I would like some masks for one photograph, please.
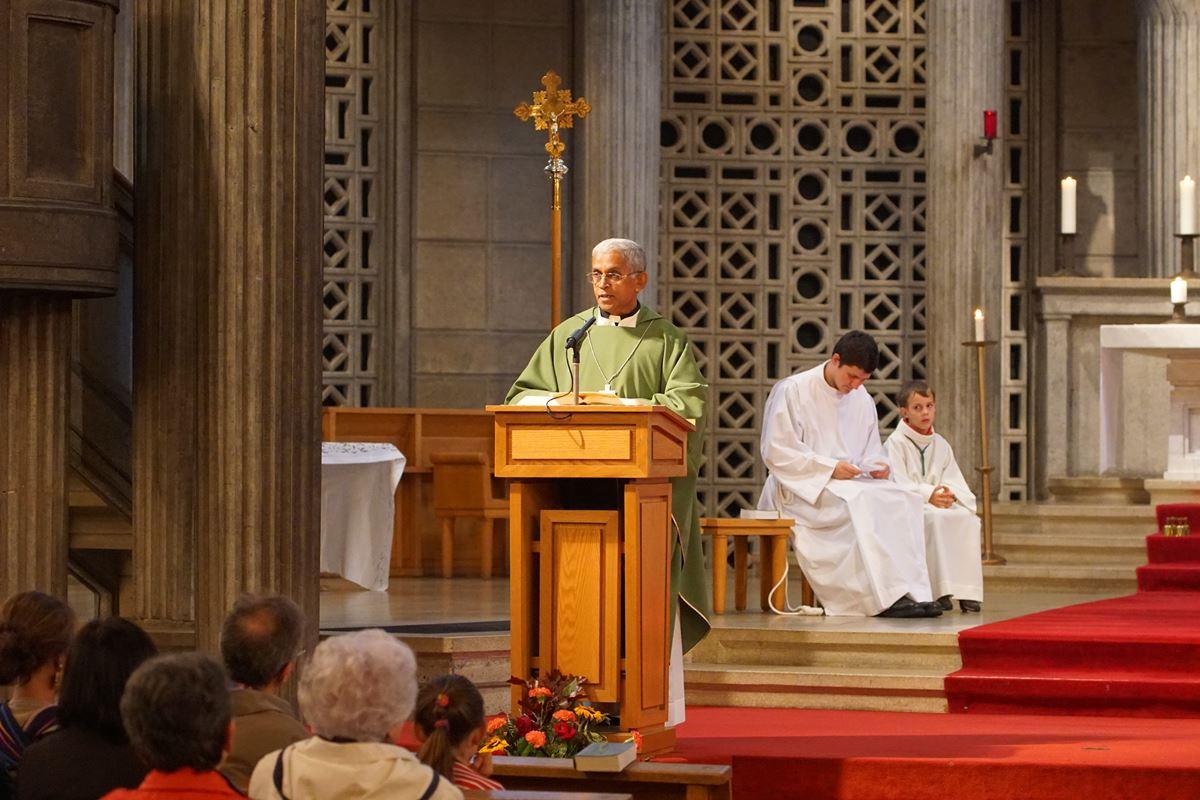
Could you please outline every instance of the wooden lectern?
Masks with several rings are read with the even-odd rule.
[[[512,675],[522,677],[553,670],[586,677],[591,701],[618,719],[620,731],[640,730],[646,753],[672,748],[675,732],[664,727],[667,718],[670,602],[670,564],[673,536],[670,478],[687,473],[687,436],[695,427],[665,406],[551,406],[552,413],[542,406],[488,406],[495,417],[495,476],[509,479],[511,623]]]

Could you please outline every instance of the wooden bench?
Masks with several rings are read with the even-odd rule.
[[[724,765],[646,762],[635,762],[620,773],[584,773],[575,770],[571,759],[511,757],[494,757],[494,777],[510,791],[575,790],[588,793],[625,793],[638,800],[731,800],[732,767]]]
[[[768,595],[783,577],[786,570],[788,541],[795,521],[788,519],[745,519],[701,518],[702,534],[712,537],[713,593],[713,613],[724,614],[726,606],[727,542],[731,536],[734,542],[735,608],[743,612],[747,606],[748,538],[754,536],[759,538],[760,553],[759,564],[761,610],[765,612],[770,610]],[[781,585],[770,598],[777,610],[786,609],[786,585]],[[802,604],[812,606],[814,601],[811,587],[801,572]]]
[[[470,790],[464,790],[463,795],[466,800],[632,800],[633,796],[627,793],[561,792],[557,791],[521,791],[499,790],[490,792]]]

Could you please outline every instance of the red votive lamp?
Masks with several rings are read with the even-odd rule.
[[[994,110],[984,110],[983,115],[984,138],[987,140],[992,140],[996,138],[997,134],[997,112]]]

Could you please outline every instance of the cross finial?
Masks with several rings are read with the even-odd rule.
[[[523,121],[534,120],[535,130],[549,130],[549,137],[545,149],[552,159],[560,158],[565,146],[559,136],[559,129],[573,127],[573,117],[584,118],[591,109],[586,100],[581,97],[573,100],[570,90],[560,90],[561,79],[552,68],[540,79],[545,90],[533,92],[532,104],[523,102],[515,108],[514,113]]]

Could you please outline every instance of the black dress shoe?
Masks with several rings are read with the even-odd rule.
[[[981,602],[974,600],[964,600],[959,600],[959,604],[961,611],[965,613],[972,612],[977,613],[981,611]]]
[[[877,617],[896,618],[918,618],[926,616],[924,611],[919,604],[906,596],[899,599],[888,608],[876,615]]]
[[[949,611],[953,610],[953,604],[951,599],[951,595],[944,595],[936,599],[936,603],[945,611]]]
[[[939,617],[942,615],[943,611],[942,607],[938,601],[917,603],[918,608],[922,610],[922,616],[927,617]]]

